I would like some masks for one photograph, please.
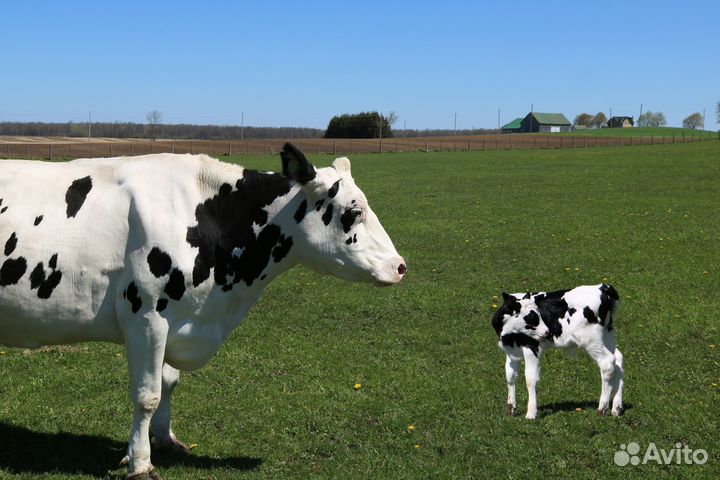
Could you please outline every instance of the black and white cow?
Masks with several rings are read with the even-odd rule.
[[[160,448],[187,449],[171,431],[170,400],[181,370],[194,370],[206,364],[256,301],[269,281],[298,263],[347,280],[371,282],[379,286],[397,284],[406,273],[406,265],[352,177],[348,158],[337,158],[330,167],[316,169],[294,145],[286,144],[282,152],[282,175],[249,170],[204,156],[159,154],[133,158],[83,159],[65,163],[5,160],[0,162],[0,242],[5,242],[0,265],[0,341],[2,345],[28,348],[86,341],[107,341],[126,345],[134,410],[133,426],[126,459],[130,478],[157,478],[150,461],[150,434]]]
[[[547,293],[503,294],[504,303],[493,315],[492,324],[499,338],[499,346],[506,354],[506,377],[508,388],[507,413],[513,416],[516,410],[515,384],[521,361],[525,361],[525,376],[529,397],[526,418],[535,419],[537,414],[536,386],[539,380],[541,356],[545,350],[556,348],[572,352],[578,347],[583,348],[598,365],[601,371],[602,387],[598,409],[599,414],[606,415],[612,397],[612,414],[618,416],[622,411],[623,405],[624,371],[623,356],[616,346],[613,321],[619,307],[619,297],[614,287],[602,284],[593,286],[582,286],[569,290],[564,290]]]

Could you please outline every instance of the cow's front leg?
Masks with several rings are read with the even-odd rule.
[[[153,311],[141,316],[135,316],[123,324],[130,376],[131,398],[134,407],[132,431],[128,449],[128,479],[139,480],[160,478],[153,471],[150,456],[150,446],[149,431],[150,421],[160,402],[162,389],[162,374],[166,340],[168,327],[166,322],[158,313]]]
[[[189,451],[188,445],[177,439],[171,428],[171,397],[174,389],[179,382],[180,372],[165,362],[162,369],[162,392],[160,402],[151,420],[150,427],[151,436],[154,438],[155,447],[160,450],[167,450],[178,453],[185,453]]]

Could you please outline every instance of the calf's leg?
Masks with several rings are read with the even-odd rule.
[[[617,347],[614,352],[615,362],[615,386],[616,390],[612,404],[612,415],[617,416],[621,414],[623,410],[623,401],[624,379],[624,357]]]
[[[537,403],[536,388],[540,378],[540,359],[529,348],[523,348],[524,359],[525,363],[525,378],[528,391],[528,403],[526,415],[526,419],[535,419],[537,415]]]
[[[516,402],[516,397],[515,382],[519,372],[521,359],[514,359],[507,354],[505,367],[507,384],[508,388],[507,407],[506,413],[511,416],[515,414],[517,405]]]
[[[601,393],[599,401],[598,410],[598,415],[604,415],[608,413],[609,409],[610,398],[613,392],[613,388],[615,384],[615,372],[616,368],[615,359],[615,355],[603,343],[598,343],[590,346],[587,350],[589,354],[597,364],[601,373]]]

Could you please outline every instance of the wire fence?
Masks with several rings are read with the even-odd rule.
[[[720,140],[720,132],[699,132],[695,134],[602,136],[597,135],[525,134],[514,134],[466,136],[372,139],[292,139],[228,141],[193,140],[133,140],[129,141],[96,139],[81,141],[0,142],[0,158],[64,160],[78,158],[132,156],[159,153],[203,153],[215,156],[258,154],[277,154],[286,141],[290,141],[307,153],[318,154],[350,155],[360,153],[455,151],[512,150],[604,147],[684,143]]]

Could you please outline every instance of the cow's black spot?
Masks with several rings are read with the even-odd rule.
[[[280,238],[278,240],[278,244],[272,251],[273,258],[276,263],[280,262],[282,259],[286,257],[291,248],[293,244],[292,236],[287,238],[280,234]]]
[[[348,237],[345,243],[348,245],[352,244],[353,242],[353,237],[349,237],[349,239]]]
[[[19,257],[16,259],[6,259],[2,266],[0,269],[0,286],[6,286],[17,283],[27,270],[27,260],[23,257]]]
[[[300,223],[304,218],[306,214],[307,206],[307,201],[303,200],[299,206],[297,211],[295,212],[294,217],[297,223]]]
[[[357,243],[357,234],[354,234],[353,237],[353,243]]]
[[[539,342],[538,341],[526,335],[518,333],[513,333],[511,334],[506,334],[501,337],[502,344],[505,346],[512,347],[516,346],[529,348],[537,357],[538,352]]]
[[[54,290],[59,284],[62,278],[62,272],[57,270],[57,254],[54,254],[50,259],[48,263],[49,268],[53,271],[48,275],[47,275],[42,262],[38,263],[31,273],[30,277],[31,289],[38,289],[38,297],[42,299],[49,299]]]
[[[527,292],[523,297],[523,299],[530,299],[531,297],[531,292]]]
[[[139,292],[136,285],[135,285],[134,281],[131,281],[128,286],[126,290],[126,296],[127,300],[131,303],[132,311],[133,313],[137,313],[140,309],[142,305],[142,302],[139,296]]]
[[[4,199],[0,198],[0,207],[2,204],[3,200]]]
[[[66,213],[68,218],[75,217],[75,216],[82,206],[88,194],[92,188],[92,178],[89,176],[73,181],[66,193],[65,197],[67,206]]]
[[[588,306],[587,306],[583,309],[583,313],[588,322],[588,323],[595,324],[599,323],[602,325],[603,320],[598,318],[592,309]]]
[[[525,321],[526,326],[528,329],[535,330],[537,326],[539,326],[540,321],[540,317],[535,311],[531,311],[523,317]]]
[[[231,283],[222,286],[222,291],[225,292],[231,291],[233,287],[233,284]]]
[[[577,310],[574,308],[569,308],[568,310],[568,314],[571,316],[575,314]]]
[[[271,255],[277,244],[284,238],[281,232],[280,227],[274,224],[269,224],[258,235],[256,240],[249,243],[240,257],[233,256],[231,267],[228,273],[234,274],[233,283],[245,282],[247,286],[251,286],[255,279],[259,278],[263,271],[268,265]],[[283,240],[288,249],[292,243],[289,240]]]
[[[36,226],[40,224],[43,219],[43,215],[40,215],[36,217],[34,221],[34,226]]]
[[[193,285],[197,286],[210,277],[210,268],[215,268],[214,278],[217,284],[225,285],[227,275],[234,275],[236,280],[256,278],[263,269],[257,270],[260,265],[267,265],[271,252],[280,236],[278,227],[268,230],[269,226],[265,228],[256,236],[252,224],[262,226],[267,223],[268,215],[264,208],[277,198],[288,193],[290,186],[288,179],[278,174],[267,174],[245,169],[243,178],[237,181],[236,190],[228,191],[227,187],[221,187],[221,192],[196,207],[195,213],[197,226],[188,227],[186,240],[191,246],[199,248],[194,265],[192,277]],[[244,249],[239,259],[231,253],[236,249]],[[265,254],[264,258],[249,260],[253,254]],[[247,273],[238,271],[238,268],[249,268]],[[275,240],[271,245],[266,244],[271,238]]]
[[[147,257],[147,261],[151,272],[155,277],[161,277],[167,274],[170,270],[172,265],[172,261],[170,256],[157,247],[153,247]]]
[[[320,199],[322,200],[318,200],[315,205],[315,209],[316,211],[320,211],[320,210],[324,204],[324,200]]]
[[[354,209],[349,208],[344,211],[340,217],[341,222],[343,226],[343,231],[348,234],[350,230],[354,224],[357,216],[354,212],[353,214]]]
[[[15,232],[13,232],[6,242],[4,249],[4,252],[5,256],[9,256],[15,249],[17,245],[17,237]]]
[[[492,320],[492,325],[495,330],[497,335],[500,336],[504,322],[505,315],[512,315],[520,312],[521,308],[520,304],[514,296],[503,293],[504,304],[494,313]]]
[[[185,285],[185,281],[183,273],[177,268],[174,268],[170,274],[168,281],[165,287],[164,291],[171,299],[176,300],[180,300],[184,293],[186,288]]]
[[[325,225],[328,226],[332,218],[333,210],[333,206],[330,202],[327,207],[326,210],[322,216],[322,220]]]
[[[5,213],[7,211],[8,207],[6,205],[4,208],[3,206],[1,210],[0,208],[0,214]]]
[[[164,298],[159,298],[156,305],[156,310],[157,312],[161,312],[165,310],[168,304],[168,299]]]
[[[339,188],[340,180],[337,180],[331,187],[328,191],[328,194],[329,198],[333,198],[337,195]]]

